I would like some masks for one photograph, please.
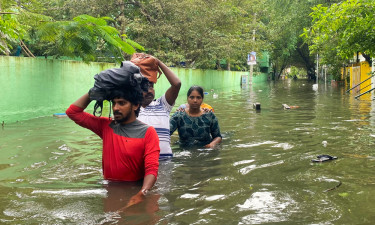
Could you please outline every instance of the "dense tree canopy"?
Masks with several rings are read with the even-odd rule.
[[[340,68],[359,52],[365,57],[368,62],[371,62],[371,58],[375,56],[375,49],[374,45],[375,41],[375,2],[371,0],[347,0],[339,3],[333,4],[329,7],[321,5],[314,6],[311,16],[313,21],[311,27],[305,29],[301,36],[309,43],[311,52],[319,55],[321,59],[321,63],[330,65],[331,73],[338,78],[340,75]]]
[[[57,21],[47,13],[49,9],[53,9],[62,3],[59,1],[50,1],[43,0],[39,1],[31,0],[16,1],[6,0],[1,0],[0,29],[0,51],[8,56],[13,46],[20,45],[28,56],[33,56],[32,51],[38,55],[51,55],[56,57],[65,56],[76,58],[80,58],[86,61],[96,61],[98,56],[105,56],[113,58],[117,61],[123,60],[123,53],[130,54],[134,53],[137,49],[143,51],[144,49],[142,46],[128,38],[125,34],[121,34],[117,29],[112,26],[108,25],[108,22],[113,24],[116,21],[109,17],[103,17],[97,18],[87,15],[82,15],[64,20]],[[66,17],[62,11],[59,16]],[[29,48],[23,43],[26,42]]]
[[[312,21],[309,15],[312,11],[312,8],[318,4],[328,5],[338,1],[322,0],[310,0],[306,1],[284,0],[269,0],[265,6],[269,16],[264,17],[265,22],[268,29],[268,35],[266,39],[270,45],[269,50],[271,54],[273,72],[273,76],[277,78],[286,67],[294,66],[304,68],[307,72],[308,78],[315,79],[315,57],[310,54],[309,47],[300,36],[305,27],[310,27]]]
[[[189,66],[208,68],[214,68],[219,66],[218,61],[224,59],[231,63],[239,65],[243,65],[245,61],[247,52],[251,51],[252,31],[256,25],[252,24],[254,14],[254,10],[251,6],[250,1],[217,1],[195,0],[186,1],[174,0],[168,1],[154,1],[147,3],[140,3],[139,7],[140,13],[134,14],[129,25],[129,35],[139,42],[144,44],[149,52],[155,55],[168,58],[172,63],[177,64],[183,61]]]
[[[324,63],[337,65],[357,51],[363,53],[368,57],[374,57],[374,1],[368,0],[308,0],[304,1],[286,0],[229,0],[225,1],[213,0],[57,0],[0,0],[0,52],[8,55],[12,47],[18,44],[23,39],[35,55],[78,56],[86,60],[103,60],[103,57],[128,58],[133,51],[144,51],[161,58],[169,64],[178,66],[182,63],[188,67],[211,69],[229,69],[242,70],[247,69],[246,56],[251,50],[260,53],[267,50],[270,54],[273,74],[276,80],[284,69],[291,66],[303,68],[307,71],[310,78],[314,78],[315,64],[315,53],[319,52]]]
[[[5,15],[0,16],[0,39],[1,37],[0,44],[0,53],[4,54],[9,55],[11,46],[11,43],[15,43],[18,38],[23,36],[23,29],[20,28],[20,25],[13,15],[9,14]]]
[[[23,38],[23,36],[27,34],[27,30],[32,24],[35,17],[34,11],[40,6],[37,2],[32,0],[28,1],[21,1],[17,2],[9,0],[1,0],[0,3],[0,53],[4,54],[9,55],[13,44],[18,42],[18,39]],[[29,20],[30,24],[23,23],[25,20]],[[26,9],[25,5],[29,5]]]
[[[79,56],[85,61],[95,61],[98,54],[106,52],[112,56],[119,59],[119,61],[123,60],[122,56],[122,52],[133,54],[135,51],[134,47],[142,51],[145,49],[135,42],[127,38],[125,34],[121,35],[115,28],[108,25],[107,21],[113,22],[113,19],[106,17],[97,18],[86,15],[81,15],[76,17],[71,21],[48,22],[44,23],[38,27],[37,36],[41,43],[45,50],[44,54],[53,55],[60,55],[72,57]],[[121,38],[122,35],[124,39]]]
[[[310,29],[306,29],[303,35],[311,44],[310,50],[315,53],[320,53],[324,59],[328,61],[334,55],[338,56],[343,59],[347,59],[352,58],[355,53],[360,52],[368,59],[375,56],[375,1],[371,0],[349,0],[341,2],[340,4],[334,4],[329,7],[325,7],[321,5],[314,7],[311,15],[313,19],[313,24]]]

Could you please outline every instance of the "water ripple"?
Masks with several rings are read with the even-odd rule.
[[[266,142],[261,142],[249,144],[239,144],[235,146],[238,147],[243,148],[254,147],[264,145],[271,144],[275,144],[278,142],[270,141],[264,141]]]
[[[223,199],[225,198],[225,195],[215,195],[207,197],[204,199],[208,201],[213,201]]]
[[[279,196],[279,193],[271,192],[256,192],[251,195],[250,199],[246,199],[246,201],[242,204],[237,205],[240,211],[256,211],[256,213],[253,213],[242,218],[242,222],[239,224],[254,224],[269,223],[276,222],[287,221],[288,217],[288,212],[287,208],[292,207],[295,203],[291,197],[287,195]]]
[[[275,162],[274,162],[261,165],[257,166],[258,165],[251,165],[243,168],[239,170],[240,173],[244,175],[245,175],[253,170],[263,168],[277,165],[285,163],[284,162],[284,160],[280,160]]]
[[[45,194],[52,195],[57,196],[55,195],[66,196],[88,196],[99,195],[105,197],[107,193],[107,190],[103,189],[94,189],[90,190],[73,190],[75,191],[69,190],[36,190],[32,191],[32,194]]]
[[[286,143],[280,143],[275,145],[271,146],[274,147],[280,148],[278,147],[285,149],[283,150],[288,150],[293,148],[294,146],[290,144]]]
[[[63,144],[63,145],[58,147],[59,150],[70,152],[71,151],[69,147],[65,144]]]
[[[180,196],[182,197],[179,198],[188,199],[194,199],[199,197],[199,194],[191,194],[187,193]]]
[[[244,160],[242,161],[236,162],[232,165],[235,166],[244,164],[248,164],[253,162],[256,160]]]

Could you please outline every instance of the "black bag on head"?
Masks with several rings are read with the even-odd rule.
[[[94,87],[90,89],[89,94],[90,100],[96,100],[93,114],[96,115],[97,108],[100,108],[99,115],[100,117],[103,106],[103,100],[111,100],[109,96],[112,90],[116,89],[131,88],[137,91],[148,91],[148,79],[141,74],[138,66],[129,61],[123,61],[120,68],[114,68],[105,70],[94,76],[95,82]]]

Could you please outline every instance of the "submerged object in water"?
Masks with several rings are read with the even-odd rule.
[[[66,113],[54,113],[53,116],[55,117],[62,118],[67,117]]]
[[[258,102],[254,103],[253,104],[253,108],[257,110],[261,110],[261,104]]]
[[[290,106],[286,104],[282,104],[282,105],[284,108],[285,109],[295,109],[300,107],[298,106]]]
[[[319,159],[314,159],[310,160],[313,162],[318,162],[318,163],[334,160],[338,158],[339,157],[327,155],[318,155],[317,158]]]

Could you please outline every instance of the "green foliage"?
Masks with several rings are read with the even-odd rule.
[[[267,31],[265,34],[270,45],[266,46],[271,55],[271,59],[273,71],[273,77],[277,78],[287,66],[291,65],[305,69],[311,78],[314,78],[314,57],[310,55],[307,45],[303,43],[303,39],[299,36],[303,31],[304,27],[310,26],[312,20],[308,16],[312,11],[311,7],[315,6],[318,3],[322,3],[327,4],[332,1],[317,0],[313,1],[276,0],[268,0],[264,6],[267,13],[263,18],[264,22],[267,27]]]
[[[82,15],[89,15],[95,17],[100,17],[109,16],[116,19],[119,13],[120,9],[118,6],[118,2],[128,2],[123,0],[105,0],[107,1],[99,0],[40,0],[41,4],[47,9],[44,13],[46,15],[55,18],[53,19],[58,21],[65,20],[71,20],[75,17]]]
[[[293,78],[300,78],[304,77],[307,73],[305,69],[304,68],[300,68],[293,66],[291,66],[290,69],[290,74],[289,72],[288,77]]]
[[[7,15],[0,15],[0,53],[7,54],[9,54],[10,50],[12,47],[12,43],[16,43],[18,39],[24,35],[24,31],[17,20],[14,15],[10,14],[5,14]]]
[[[247,70],[246,57],[249,51],[269,51],[274,75],[281,74],[286,67],[293,66],[304,69],[313,78],[315,63],[315,55],[310,54],[309,49],[315,52],[319,51],[322,59],[321,64],[330,64],[334,71],[342,64],[342,59],[352,54],[354,49],[373,56],[374,28],[374,1],[366,0],[348,0],[338,4],[339,0],[313,0],[305,1],[283,0],[230,0],[224,1],[202,0],[159,0],[155,1],[141,0],[32,0],[0,0],[0,6],[4,9],[11,9],[18,14],[13,15],[13,26],[8,19],[5,26],[5,15],[0,16],[0,31],[7,31],[7,42],[0,42],[0,52],[10,47],[19,37],[23,38],[31,50],[38,55],[45,55],[79,57],[86,61],[98,60],[99,57],[112,57],[118,60],[129,57],[123,53],[130,54],[136,50],[145,51],[158,57],[169,64],[179,65],[183,61],[189,67],[211,69],[231,68],[237,70]]]
[[[139,1],[131,7],[126,8],[124,13],[129,21],[127,34],[134,40],[145,45],[148,52],[156,56],[167,60],[169,64],[179,65],[180,62],[186,62],[186,66],[201,68],[220,68],[220,60],[224,59],[235,68],[247,68],[246,63],[246,57],[248,52],[257,48],[252,41],[252,31],[255,26],[253,23],[254,7],[254,1],[216,1],[194,0],[187,1],[169,0],[170,1],[163,0],[161,1]]]
[[[14,14],[0,14],[0,53],[9,54],[12,45],[18,45],[20,39],[24,39],[30,49],[38,55],[52,55],[56,57],[65,56],[76,58],[81,58],[85,61],[92,61],[96,60],[98,56],[107,56],[113,58],[120,62],[123,58],[123,54],[130,54],[134,53],[136,49],[143,51],[143,47],[123,34],[121,35],[115,27],[108,25],[108,23],[115,24],[115,20],[109,17],[96,18],[88,15],[81,15],[73,18],[73,20],[55,21],[48,15],[50,9],[56,9],[65,4],[64,1],[30,0],[22,0],[18,1],[6,0],[0,0],[0,9]],[[64,17],[64,12],[57,12]],[[45,7],[48,7],[47,12]]]
[[[293,13],[289,13],[294,6],[292,1],[267,1],[267,4],[265,5],[265,9],[268,13],[267,14],[266,25],[268,29],[265,34],[270,43],[267,47],[270,53],[270,57],[272,60],[272,66],[275,78],[276,74],[279,76],[289,63],[290,65],[290,59],[293,52],[296,48],[296,44],[297,40],[295,37],[296,27],[287,25],[294,22],[293,18],[298,14]]]
[[[108,25],[107,22],[113,22],[114,20],[108,17],[97,18],[86,15],[81,15],[73,18],[73,21],[68,21],[46,22],[38,27],[37,36],[43,43],[49,43],[44,51],[44,54],[53,55],[57,57],[61,56],[78,57],[82,58],[86,62],[91,61],[95,61],[101,51],[109,51],[113,57],[120,61],[124,59],[122,53],[133,54],[135,51],[134,47],[142,51],[145,49],[142,46],[129,39],[122,39],[117,29]]]
[[[375,57],[375,17],[374,13],[375,7],[375,1],[371,0],[347,0],[338,4],[334,4],[329,7],[325,7],[320,4],[313,8],[313,12],[310,14],[313,19],[313,25],[309,28],[304,30],[303,36],[307,42],[311,43],[311,51],[322,55],[323,60],[330,62],[333,56],[334,59],[342,62],[347,59],[352,58],[355,53],[360,52],[371,57]]]
[[[22,38],[25,34],[25,28],[20,21],[20,16],[23,10],[20,6],[21,2],[16,6],[14,1],[6,0],[0,0],[0,13],[1,11],[0,18],[0,54],[9,54],[13,44],[17,43],[19,38]]]

